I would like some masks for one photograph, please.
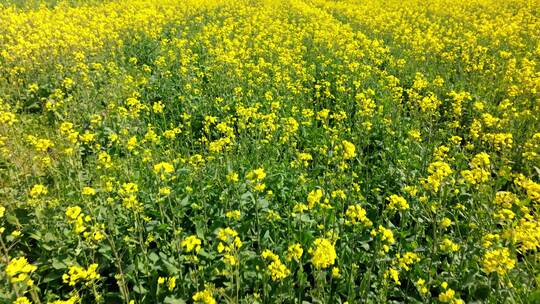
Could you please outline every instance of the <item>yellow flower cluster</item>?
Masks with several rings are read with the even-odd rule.
[[[142,205],[139,201],[137,195],[139,188],[137,184],[132,182],[130,182],[122,184],[121,188],[118,193],[121,197],[123,206],[128,209],[132,209],[136,211],[142,209]]]
[[[143,302],[248,303],[321,301],[335,303],[413,301],[451,303],[494,301],[503,294],[508,302],[525,302],[538,286],[535,265],[540,247],[539,117],[540,109],[540,20],[537,0],[432,0],[360,0],[238,0],[106,0],[7,0],[0,4],[0,208],[0,244],[8,283],[0,294],[0,302],[100,303],[110,301],[133,304]],[[470,287],[464,274],[477,271],[477,286]],[[68,267],[62,279],[48,274],[69,265],[89,265]],[[358,275],[369,268],[369,285]],[[32,265],[21,254],[41,258]]]
[[[156,164],[155,164],[153,168],[155,175],[156,173],[159,177],[160,175],[161,180],[164,180],[174,172],[174,167],[171,163],[165,162],[161,162]]]
[[[181,243],[181,245],[187,253],[193,252],[193,251],[197,254],[198,254],[201,248],[202,241],[197,237],[197,236],[193,235],[185,238]]]
[[[399,279],[399,271],[393,268],[391,268],[384,272],[383,276],[386,280],[389,277],[393,280],[396,285],[401,285],[401,281]]]
[[[420,257],[416,253],[412,252],[407,252],[402,255],[398,254],[396,254],[397,263],[399,267],[407,271],[410,270],[410,266],[415,263],[420,261]]]
[[[322,189],[315,189],[310,192],[307,197],[308,208],[311,209],[315,207],[316,205],[320,203],[322,198],[323,198],[323,193]]]
[[[62,277],[63,283],[67,283],[71,286],[75,286],[79,282],[83,282],[87,285],[91,285],[94,281],[99,279],[100,277],[99,273],[96,272],[99,264],[92,264],[86,269],[83,267],[75,265],[70,267],[68,273],[65,273]]]
[[[347,217],[346,223],[350,223],[354,225],[360,223],[368,227],[372,226],[372,223],[366,215],[367,213],[365,209],[360,206],[361,205],[355,204],[357,205],[350,205],[347,209],[345,213]]]
[[[260,192],[264,191],[266,187],[266,185],[262,182],[266,176],[266,172],[265,172],[264,168],[259,168],[249,172],[246,174],[246,178],[253,184],[253,188],[257,191]]]
[[[471,170],[465,170],[461,171],[461,174],[466,181],[471,184],[474,185],[483,183],[489,180],[490,176],[490,159],[487,153],[482,152],[474,156],[471,162],[470,161]]]
[[[537,203],[540,203],[540,183],[537,183],[529,179],[522,175],[518,175],[514,181],[515,184],[523,188],[526,191],[528,198]]]
[[[426,179],[426,183],[432,191],[438,192],[440,188],[442,183],[446,177],[453,173],[451,168],[448,163],[441,161],[436,161],[429,164],[428,171],[429,175]]]
[[[261,257],[266,260],[271,261],[267,267],[271,275],[273,281],[279,281],[284,279],[290,275],[290,271],[281,261],[278,255],[269,250],[267,249],[262,252]]]
[[[18,122],[16,114],[12,112],[11,107],[10,105],[6,103],[0,98],[0,125],[6,125],[11,126],[16,123]]]
[[[297,243],[289,246],[287,251],[286,260],[289,261],[295,260],[298,261],[300,260],[303,254],[303,249],[301,245],[302,244]]]
[[[30,278],[30,274],[37,270],[37,266],[30,264],[25,257],[19,257],[10,260],[5,269],[7,275],[12,283],[23,282],[29,285],[33,285],[33,281]]]
[[[195,303],[210,304],[216,304],[217,302],[213,296],[213,291],[207,288],[202,291],[199,291],[195,293],[192,297],[192,298]]]
[[[229,227],[225,228],[220,228],[217,233],[217,237],[220,242],[217,247],[217,251],[220,253],[225,252],[223,259],[226,264],[233,266],[237,265],[239,262],[237,255],[238,251],[243,245],[242,241],[235,230]]]
[[[439,294],[438,299],[439,301],[445,303],[458,304],[462,304],[465,302],[464,301],[458,298],[456,298],[456,294],[454,290],[452,288],[448,288],[448,283],[444,282],[440,285],[443,287],[444,291]]]
[[[458,243],[457,245],[455,242],[448,238],[444,238],[439,245],[439,249],[444,252],[451,253],[459,251],[460,247]]]
[[[521,252],[533,251],[537,251],[540,247],[540,221],[536,218],[529,217],[521,219],[515,227],[508,230],[505,234],[511,239],[514,244],[516,244]]]
[[[379,225],[378,228],[371,230],[370,234],[374,237],[379,236],[381,241],[383,242],[383,248],[384,252],[388,252],[390,248],[389,246],[395,243],[395,239],[392,230],[381,225]]]
[[[158,285],[167,284],[167,288],[169,291],[173,291],[176,286],[176,277],[172,276],[174,277],[166,277],[168,278],[163,277],[159,277],[158,280]]]
[[[513,269],[516,263],[515,259],[510,257],[510,253],[508,248],[499,248],[501,249],[496,249],[485,253],[483,259],[483,268],[486,273],[496,272],[500,275],[504,275],[507,271]]]
[[[356,147],[350,142],[346,140],[344,140],[343,142],[342,140],[343,150],[343,157],[346,161],[347,160],[354,158],[356,155]]]
[[[390,210],[405,210],[409,209],[409,205],[407,201],[404,197],[397,195],[393,194],[386,198],[389,202],[388,206],[386,207]]]
[[[309,249],[312,256],[311,261],[316,268],[323,269],[327,268],[334,265],[337,256],[334,245],[329,239],[323,238],[318,238],[313,242],[314,248]]]
[[[65,212],[67,219],[68,217],[68,221],[72,223],[74,227],[74,231],[79,234],[84,232],[87,228],[85,224],[91,221],[91,217],[89,215],[85,215],[82,211],[81,207],[77,206],[72,206],[74,207],[68,207]]]

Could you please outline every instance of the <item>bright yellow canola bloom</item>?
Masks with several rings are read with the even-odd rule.
[[[96,271],[99,265],[94,263],[90,265],[87,269],[79,266],[71,266],[68,272],[62,276],[63,281],[71,286],[75,286],[79,282],[84,282],[88,284],[100,278],[100,275]]]
[[[504,275],[508,271],[514,268],[516,263],[516,260],[510,256],[509,248],[501,248],[490,251],[486,252],[483,258],[483,268],[486,273],[496,272],[500,275]]]
[[[277,281],[282,280],[288,276],[290,275],[290,271],[281,261],[278,255],[275,254],[271,251],[267,249],[262,252],[261,257],[265,259],[270,261],[270,263],[267,268],[271,275],[273,281]]]
[[[311,253],[312,257],[311,261],[316,268],[320,268],[324,269],[334,265],[337,255],[334,246],[331,241],[325,238],[317,238],[314,242],[314,248],[311,249]]]
[[[27,297],[23,296],[22,297],[18,297],[13,304],[31,304],[31,302]]]
[[[31,282],[28,276],[36,270],[37,270],[37,266],[30,264],[25,257],[19,257],[11,260],[6,267],[5,271],[9,278],[12,283],[21,282]]]
[[[389,196],[387,199],[389,201],[388,208],[390,210],[404,210],[409,209],[409,205],[405,198],[394,194],[394,195]]]
[[[196,292],[193,296],[192,298],[195,303],[206,304],[216,304],[217,302],[213,296],[213,294],[211,290],[207,288],[206,290]]]
[[[366,210],[359,205],[358,204],[356,205],[350,205],[347,209],[345,215],[346,215],[348,219],[345,223],[350,223],[354,225],[360,223],[368,227],[372,226],[372,223],[367,216],[367,214]]]
[[[197,237],[197,236],[193,235],[189,236],[182,241],[181,244],[185,251],[189,253],[193,251],[198,254],[201,248],[202,241]]]

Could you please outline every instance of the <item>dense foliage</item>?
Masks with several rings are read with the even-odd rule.
[[[287,0],[251,1],[193,0],[29,1],[11,0],[0,6],[0,303],[399,303],[539,303],[540,291],[540,0],[384,0]]]

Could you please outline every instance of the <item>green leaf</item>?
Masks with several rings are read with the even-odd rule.
[[[53,258],[52,265],[53,268],[58,270],[67,269],[67,265],[63,262]]]
[[[167,296],[164,300],[164,302],[162,303],[169,304],[185,304],[186,302],[184,300],[176,298],[170,297],[172,296]]]
[[[156,252],[151,252],[148,256],[148,257],[153,263],[157,263],[155,262],[159,261],[160,258],[159,258],[158,254],[154,253]]]
[[[142,286],[140,285],[137,286],[134,286],[133,289],[136,293],[143,294],[144,294],[148,292],[149,291]]]
[[[180,202],[180,206],[188,206],[189,204],[189,195],[188,195]]]

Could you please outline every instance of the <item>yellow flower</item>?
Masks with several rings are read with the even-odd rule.
[[[271,262],[268,266],[268,270],[270,271],[271,275],[273,281],[277,281],[281,280],[285,278],[290,274],[290,270],[279,260],[278,260]]]
[[[445,237],[439,246],[440,250],[441,250],[444,252],[450,253],[457,252],[460,248],[460,246],[451,240]]]
[[[35,198],[33,199],[40,197],[38,196],[43,196],[48,194],[48,191],[47,187],[41,184],[35,184],[31,189],[29,193],[30,197]]]
[[[390,228],[386,228],[381,225],[376,229],[374,229],[370,232],[372,236],[380,235],[380,238],[382,242],[386,243],[383,247],[384,251],[388,253],[389,249],[388,245],[391,245],[395,243],[395,241],[393,233],[391,229]]]
[[[318,189],[314,190],[309,193],[307,198],[308,206],[310,209],[320,202],[323,196],[323,192],[321,189]]]
[[[111,168],[113,164],[112,161],[111,157],[107,152],[103,151],[100,151],[98,155],[98,160],[99,164],[105,168]]]
[[[241,216],[241,212],[238,210],[232,210],[234,211],[229,211],[224,215],[228,218],[232,219],[239,220]]]
[[[233,266],[238,264],[239,260],[233,254],[237,253],[237,252],[243,245],[243,244],[239,237],[237,232],[231,228],[227,227],[228,228],[222,228],[218,229],[217,233],[217,237],[220,241],[218,245],[217,249],[219,253],[225,252],[223,257],[223,261],[227,264]]]
[[[78,303],[79,299],[80,298],[76,295],[71,297],[67,300],[58,300],[51,302],[48,303],[50,304],[74,304]]]
[[[92,196],[96,194],[96,190],[94,188],[90,187],[83,187],[82,191],[81,192],[82,195],[88,196]]]
[[[67,208],[65,213],[68,218],[68,221],[74,225],[74,229],[76,233],[81,233],[85,231],[87,229],[85,223],[90,221],[91,217],[87,215],[85,216],[80,207],[79,206],[75,206],[73,207],[69,207]]]
[[[234,172],[230,172],[227,176],[227,180],[232,183],[238,182],[239,178],[238,174]]]
[[[369,227],[372,225],[372,222],[367,218],[366,213],[367,215],[366,210],[361,207],[361,206],[357,204],[358,205],[350,205],[347,209],[345,214],[353,225],[359,223],[361,223]]]
[[[137,145],[137,138],[136,136],[132,136],[132,137],[128,139],[126,148],[127,146],[128,151],[131,151],[135,149]]]
[[[158,114],[163,112],[164,106],[162,102],[161,101],[157,101],[159,102],[155,102],[152,106],[152,109],[154,113]]]
[[[173,172],[174,172],[174,166],[171,164],[167,162],[161,162],[155,165],[154,166],[154,171],[156,174],[159,173],[164,173],[169,174]]]
[[[266,174],[263,168],[259,168],[249,172],[246,176],[247,179],[251,181],[262,181],[266,176]]]
[[[164,186],[166,187],[160,187],[159,190],[159,194],[163,196],[166,196],[170,194],[172,190],[170,187]]]
[[[540,183],[537,183],[527,178],[521,174],[519,174],[514,181],[515,184],[521,187],[526,191],[527,195],[531,200],[535,202],[540,203]]]
[[[5,269],[7,275],[12,283],[23,282],[29,280],[29,274],[33,273],[37,268],[37,266],[28,263],[27,259],[24,257],[20,257],[11,259]]]
[[[289,246],[287,251],[286,260],[289,261],[294,260],[292,259],[299,261],[302,256],[303,252],[302,246],[298,243],[297,243]]]
[[[40,139],[34,136],[30,135],[28,137],[27,135],[27,140],[32,144],[37,152],[47,152],[56,145],[50,140],[48,139]]]
[[[270,273],[273,281],[277,281],[281,280],[285,278],[290,274],[290,270],[282,263],[279,257],[271,251],[267,249],[263,251],[261,255],[263,258],[271,261],[269,265],[268,266],[268,270]]]
[[[31,304],[31,302],[27,297],[21,296],[23,297],[18,297],[13,304]]]
[[[342,141],[343,149],[343,158],[346,160],[354,158],[356,155],[355,149],[356,151],[355,145],[350,142],[346,140],[344,140]]]
[[[192,298],[195,303],[210,304],[217,304],[217,302],[214,298],[211,290],[207,288],[205,290],[201,291],[195,293]]]
[[[300,203],[298,203],[294,205],[293,210],[293,214],[296,213],[302,213],[310,209],[308,207],[307,205]]]
[[[409,130],[408,135],[415,140],[420,141],[421,139],[421,134],[419,130],[415,129],[410,131]]]
[[[96,135],[95,134],[90,132],[87,129],[84,134],[79,135],[79,139],[84,143],[90,143],[94,141],[96,137]]]
[[[312,154],[300,152],[298,153],[297,154],[297,159],[292,161],[291,163],[291,167],[294,168],[300,167],[301,166],[306,167],[310,164],[308,163],[313,160]]]
[[[451,138],[450,136],[450,141],[456,145],[460,144],[462,140],[462,137],[458,136],[452,136]]]
[[[400,196],[396,195],[392,195],[388,197],[387,198],[388,202],[389,200],[388,209],[393,210],[404,210],[409,209],[409,205],[406,200],[406,199]]]
[[[427,294],[428,290],[428,289],[425,284],[426,283],[424,279],[421,278],[417,280],[416,283],[417,290],[418,290],[420,294]]]
[[[449,218],[445,217],[440,221],[440,225],[442,228],[446,228],[452,225],[453,223]]]
[[[490,165],[490,158],[488,154],[484,152],[482,152],[477,154],[476,154],[471,161],[470,164],[472,168],[484,168],[488,169]]]
[[[94,263],[90,265],[87,269],[79,266],[70,266],[68,273],[64,274],[62,277],[64,283],[68,283],[70,286],[74,286],[80,281],[86,281],[86,285],[100,278],[100,274],[96,272],[98,265]]]
[[[236,257],[230,254],[224,254],[223,259],[224,263],[231,266],[235,266],[238,265],[239,261]]]
[[[332,270],[332,277],[336,279],[340,278],[341,277],[340,270],[338,267],[333,267]]]
[[[62,81],[62,85],[67,89],[71,89],[75,82],[74,81],[74,80],[68,77],[67,77]]]
[[[499,248],[501,249],[496,249],[485,253],[483,259],[483,268],[486,273],[496,272],[500,275],[504,275],[507,271],[512,269],[515,267],[516,261],[515,259],[510,257],[510,253],[508,248]]]
[[[11,236],[12,236],[16,238],[20,236],[21,236],[22,232],[19,230],[14,230],[13,232],[12,230]]]
[[[73,207],[69,207],[67,208],[65,213],[67,217],[73,220],[74,220],[79,217],[79,216],[81,213],[81,209],[79,206],[75,206]]]
[[[119,191],[119,193],[123,195],[128,194],[133,194],[138,192],[138,185],[134,183],[130,182],[126,183],[124,183]]]
[[[420,258],[417,253],[411,252],[407,252],[402,256],[399,254],[396,255],[398,266],[402,269],[407,271],[410,270],[410,266],[416,262],[420,262]]]
[[[194,235],[193,235],[184,239],[181,243],[181,245],[188,253],[194,251],[198,254],[201,248],[202,241]]]
[[[447,289],[447,285],[442,287],[447,290],[445,290],[446,291],[440,293],[438,297],[438,300],[444,303],[447,303],[458,304],[462,303],[462,300],[458,299],[455,298],[455,292],[453,289],[449,288]]]
[[[172,291],[176,286],[176,277],[170,277],[169,279],[168,277],[167,283],[167,287],[169,291]]]
[[[519,202],[518,198],[514,193],[505,191],[500,191],[496,193],[495,204],[496,202],[496,204],[505,208],[512,208],[513,205]]]
[[[441,184],[445,178],[453,172],[449,165],[445,162],[441,161],[436,161],[429,164],[428,171],[429,175],[425,181],[431,190],[438,192]]]
[[[317,238],[314,242],[315,248],[311,250],[312,260],[313,265],[317,268],[327,268],[335,263],[337,256],[334,246],[331,241],[325,238]]]
[[[398,270],[394,269],[395,268],[391,268],[384,273],[384,278],[386,278],[391,277],[395,284],[399,286],[401,283],[399,279],[399,274]]]

